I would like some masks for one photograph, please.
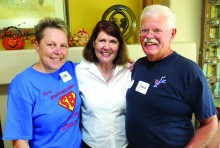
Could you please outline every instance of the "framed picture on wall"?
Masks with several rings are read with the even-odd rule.
[[[68,0],[0,0],[0,8],[1,12],[0,19],[0,29],[10,26],[15,26],[21,28],[33,28],[38,22],[41,18],[46,17],[58,17],[66,21],[69,26],[68,2]]]

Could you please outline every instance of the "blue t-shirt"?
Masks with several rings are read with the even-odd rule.
[[[76,64],[69,61],[67,61],[60,69],[53,73],[42,73],[33,69],[32,66],[28,68],[16,76],[11,83],[9,87],[8,98],[7,114],[3,140],[14,140],[18,139],[29,140],[30,147],[39,148],[60,147],[77,148],[81,146],[81,133],[79,127],[81,98],[79,94],[78,83],[76,78],[75,69]]]
[[[139,59],[135,64],[132,73],[132,78],[133,84],[130,89],[129,88],[126,95],[127,105],[126,130],[128,141],[132,146],[140,148],[153,147],[153,148],[160,147],[183,147],[190,141],[194,134],[194,128],[191,121],[193,112],[198,120],[207,118],[217,114],[213,101],[211,92],[206,79],[203,73],[197,64],[188,59],[184,58],[175,52],[173,54],[161,60],[153,62],[148,61],[146,57]]]

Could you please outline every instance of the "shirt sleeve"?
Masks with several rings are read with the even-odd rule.
[[[199,120],[203,119],[208,118],[216,114],[217,114],[216,108],[215,107],[214,102],[211,91],[208,84],[206,79],[204,75],[200,74],[191,85],[190,92],[190,99],[191,107],[194,113],[195,113],[195,117]]]
[[[32,120],[32,104],[31,104],[18,96],[12,93],[9,93],[8,95],[7,110],[6,120],[3,138],[1,139],[6,140],[20,139],[27,140],[32,139],[32,133],[33,129]]]

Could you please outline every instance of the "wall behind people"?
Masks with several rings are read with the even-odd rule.
[[[201,28],[202,8],[202,0],[178,0],[178,2],[175,0],[169,0],[169,5],[176,14],[177,16],[177,34],[173,42],[195,42],[197,47],[197,60],[198,62],[200,45],[201,35]]]
[[[130,8],[134,13],[136,17],[141,13],[142,7],[142,0],[110,0],[112,1],[95,0],[91,1],[91,0],[86,1],[72,0],[70,1],[69,2],[69,12],[70,16],[71,32],[74,33],[78,31],[79,29],[84,28],[91,34],[92,30],[97,22],[100,20],[101,20],[103,13],[110,7],[114,5],[119,4],[124,5]],[[138,41],[138,37],[137,30],[134,35],[131,37],[129,41],[133,43],[137,43]],[[137,24],[139,26],[139,21],[138,17]]]
[[[150,3],[147,1],[151,1],[153,3],[160,3],[165,5],[169,5],[175,12],[177,16],[177,28],[178,28],[176,37],[173,42],[196,42],[197,46],[197,53],[199,52],[200,43],[201,29],[202,2],[201,0],[178,0],[178,2],[175,0],[115,0],[107,1],[103,2],[103,0],[85,1],[74,0],[70,0],[69,3],[70,22],[71,26],[71,32],[74,33],[80,29],[84,27],[91,34],[92,29],[96,23],[101,19],[104,12],[111,6],[116,4],[120,4],[125,5],[131,9],[134,13],[136,17],[137,21],[137,28],[133,36],[129,40],[132,44],[139,43],[138,28],[139,30],[140,21],[139,17],[142,10],[143,3],[148,4]],[[197,54],[197,59],[199,55]]]

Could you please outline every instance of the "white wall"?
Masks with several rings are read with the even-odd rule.
[[[38,57],[38,55],[34,49],[24,49],[26,50],[16,51],[0,51],[0,65],[2,65],[0,72],[1,76],[0,77],[0,97],[1,101],[0,106],[0,116],[2,127],[3,128],[4,128],[6,112],[7,94],[8,85],[15,75],[37,61]],[[171,48],[178,53],[196,62],[196,44],[194,43],[179,43],[175,42],[177,43],[172,43]],[[144,52],[143,52],[141,47],[140,44],[134,44],[132,45],[128,45],[128,49],[129,51],[128,53],[130,58],[136,60],[141,57],[145,56]],[[71,48],[70,50],[68,59],[76,62],[80,62],[82,59],[82,47],[79,47],[75,48]],[[5,147],[7,148],[11,148],[11,141],[4,141]]]
[[[176,13],[177,19],[177,34],[174,40],[174,42],[195,42],[197,47],[197,62],[199,57],[199,53],[201,34],[201,24],[202,10],[202,6],[203,0],[170,0],[169,3],[169,7]]]
[[[1,76],[0,77],[0,85],[5,84],[9,84],[13,77],[26,68],[37,61],[38,61],[38,55],[34,49],[24,49],[22,50],[4,51],[0,51],[0,66],[1,64],[0,72]],[[181,43],[183,42],[176,42],[171,44],[171,48],[176,51],[182,55],[191,59],[196,62],[196,45],[195,43],[187,42]],[[127,44],[129,57],[135,60],[143,56],[145,56],[144,52],[143,52],[140,44],[130,44],[132,45],[128,45]],[[73,47],[71,48],[70,49],[68,59],[75,62],[80,62],[82,59],[82,47]]]

